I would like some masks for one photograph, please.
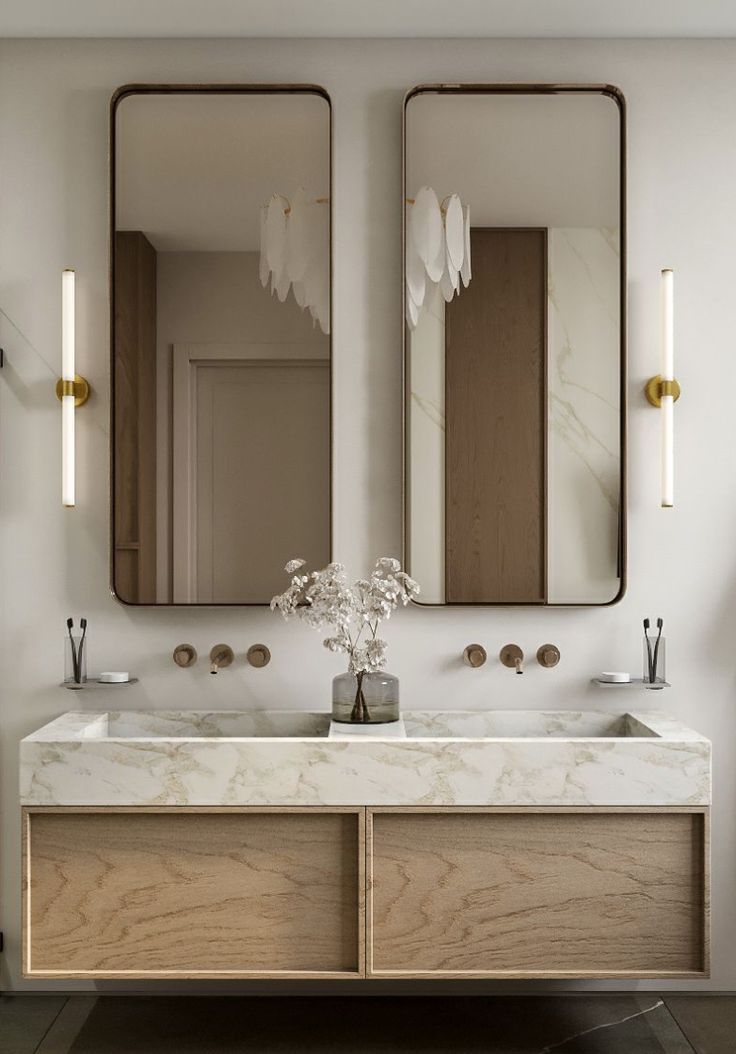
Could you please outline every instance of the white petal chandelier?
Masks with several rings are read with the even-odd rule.
[[[260,281],[265,288],[270,283],[271,291],[282,302],[286,301],[290,288],[299,307],[307,309],[326,335],[330,332],[329,275],[329,198],[310,199],[300,187],[290,199],[279,193],[273,194],[268,203],[260,208]]]
[[[430,298],[438,286],[446,303],[462,288],[468,286],[472,276],[471,263],[469,206],[463,206],[457,193],[448,195],[440,202],[433,188],[423,186],[414,198],[407,199],[408,210],[406,237],[406,320],[411,330],[415,329],[423,306]]]

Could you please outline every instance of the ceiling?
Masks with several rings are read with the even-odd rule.
[[[736,37],[736,4],[731,0],[488,0],[342,0],[176,0],[32,0],[4,0],[0,7],[0,37],[157,37],[180,38],[208,37],[367,38],[427,38],[492,37],[545,38],[623,37]]]
[[[301,186],[312,198],[330,195],[329,106],[321,96],[307,93],[259,94],[222,95],[148,94],[126,96],[118,106],[116,117],[116,229],[143,231],[158,251],[257,251],[260,243],[260,208],[275,192],[289,196]]]
[[[412,97],[407,108],[407,192],[413,198],[422,185],[432,186],[440,198],[454,191],[469,206],[472,226],[617,227],[619,223],[619,110],[610,97],[593,93],[531,96],[446,94],[426,93]]]

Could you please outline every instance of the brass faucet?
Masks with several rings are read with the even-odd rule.
[[[209,657],[210,659],[210,674],[217,674],[219,669],[231,665],[234,659],[234,654],[232,648],[226,644],[217,644],[211,649]]]
[[[515,644],[508,644],[501,649],[499,656],[501,663],[508,668],[515,669],[516,674],[522,675],[524,671],[523,666],[524,654],[521,648]]]

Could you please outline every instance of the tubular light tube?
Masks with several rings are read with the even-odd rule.
[[[75,397],[73,388],[75,377],[75,271],[66,268],[62,273],[62,451],[62,504],[66,507],[73,507],[75,503]]]
[[[674,499],[674,423],[673,418],[674,398],[673,394],[664,394],[666,382],[674,380],[674,337],[673,270],[663,269],[661,275],[661,376],[663,384],[663,391],[661,398],[661,507],[666,508],[672,507]]]

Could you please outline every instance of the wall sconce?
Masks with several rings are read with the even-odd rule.
[[[66,268],[62,273],[62,375],[56,386],[56,395],[62,405],[62,506],[73,507],[75,503],[75,408],[82,405],[88,400],[91,390],[88,381],[75,373],[75,270]]]
[[[672,269],[662,269],[661,277],[661,373],[649,380],[645,388],[645,395],[651,405],[661,409],[661,508],[672,508],[674,503],[674,420],[673,407],[681,393],[680,385],[674,376],[674,326],[673,273]]]

